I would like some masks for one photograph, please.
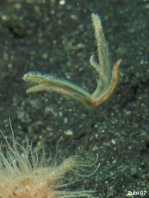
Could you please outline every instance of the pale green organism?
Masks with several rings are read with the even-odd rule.
[[[97,14],[92,14],[92,21],[95,31],[95,36],[97,44],[97,49],[98,61],[97,63],[93,56],[90,57],[90,62],[91,66],[95,69],[98,75],[98,79],[97,86],[94,92],[91,94],[84,89],[77,85],[69,81],[56,78],[51,75],[47,74],[42,74],[38,72],[29,72],[24,75],[23,78],[24,81],[28,82],[33,84],[34,85],[27,89],[27,93],[37,92],[42,91],[47,91],[51,92],[52,91],[60,93],[71,97],[75,99],[88,106],[95,107],[106,101],[113,93],[117,86],[118,82],[118,69],[121,62],[121,58],[111,67],[109,60],[107,44],[106,43],[100,19]]]

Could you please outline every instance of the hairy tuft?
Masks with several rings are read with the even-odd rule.
[[[6,138],[4,137],[7,144],[7,149],[6,154],[0,149],[0,198],[46,198],[71,198],[84,197],[93,198],[94,191],[71,191],[67,190],[68,183],[63,182],[66,172],[72,171],[75,173],[74,169],[78,166],[77,157],[71,157],[64,160],[63,162],[56,166],[54,165],[48,166],[43,153],[40,158],[38,153],[33,153],[32,145],[26,139],[26,146],[21,146],[18,142],[17,143],[12,133],[12,145],[8,142]]]

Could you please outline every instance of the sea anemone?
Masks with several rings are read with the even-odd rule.
[[[83,197],[94,198],[93,191],[68,191],[68,184],[64,182],[66,173],[70,171],[75,172],[74,170],[78,167],[78,162],[77,157],[72,157],[65,159],[57,165],[47,165],[47,161],[43,152],[41,156],[37,153],[34,153],[31,145],[27,139],[26,143],[26,147],[21,145],[15,140],[13,133],[12,134],[12,146],[3,134],[5,140],[7,144],[6,154],[0,149],[0,198],[72,198]]]

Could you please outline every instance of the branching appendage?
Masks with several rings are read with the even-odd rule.
[[[95,69],[98,75],[98,82],[97,87],[93,93],[91,94],[84,89],[77,85],[69,81],[60,79],[48,74],[42,74],[38,72],[30,72],[26,73],[23,77],[23,81],[29,82],[34,85],[27,89],[27,93],[30,93],[42,91],[47,91],[51,92],[52,91],[66,95],[71,97],[90,107],[95,107],[101,104],[107,100],[109,99],[109,98],[114,92],[117,86],[118,82],[118,76],[119,76],[118,72],[119,66],[121,62],[121,58],[115,63],[113,67],[111,67],[109,60],[107,44],[106,43],[100,19],[97,14],[92,14],[92,21],[95,31],[95,36],[97,44],[97,48],[98,62],[96,62],[94,56],[90,56],[90,62],[91,66]]]

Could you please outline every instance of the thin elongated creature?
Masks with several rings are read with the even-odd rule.
[[[27,93],[32,93],[36,92],[45,91],[51,92],[51,91],[63,94],[71,97],[90,107],[96,107],[103,103],[104,102],[109,99],[109,98],[114,92],[117,86],[118,82],[118,76],[119,76],[118,72],[119,66],[121,62],[121,59],[117,60],[115,64],[114,64],[112,68],[109,60],[108,49],[104,35],[100,19],[97,14],[92,14],[92,21],[95,32],[95,38],[97,43],[97,47],[98,63],[95,59],[94,56],[91,56],[89,61],[91,65],[96,71],[98,75],[98,79],[97,86],[94,92],[91,94],[87,91],[81,87],[67,80],[62,80],[64,79],[57,78],[49,74],[42,74],[38,72],[30,72],[26,73],[23,77],[23,80],[32,84],[32,86],[31,87],[27,89]]]

